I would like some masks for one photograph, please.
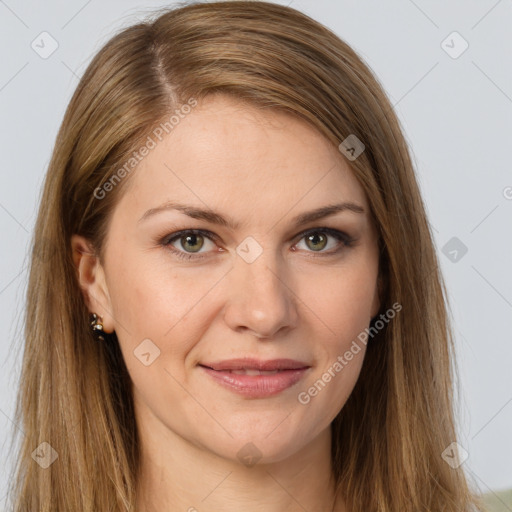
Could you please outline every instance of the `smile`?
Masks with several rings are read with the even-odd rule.
[[[200,368],[217,383],[223,387],[233,392],[248,398],[264,398],[274,396],[291,387],[302,379],[310,367],[291,369],[260,370],[254,369],[220,370],[215,370],[206,366],[200,365]]]

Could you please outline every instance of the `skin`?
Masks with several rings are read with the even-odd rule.
[[[379,311],[377,236],[364,192],[341,153],[311,126],[287,114],[265,111],[217,94],[207,98],[190,112],[143,160],[128,178],[127,186],[113,213],[107,237],[104,266],[92,254],[87,240],[74,234],[72,245],[80,283],[90,311],[102,315],[105,332],[116,332],[133,384],[136,418],[142,442],[142,464],[137,511],[240,511],[292,512],[307,510],[332,510],[335,497],[330,468],[331,423],[343,406],[357,381],[365,353],[363,349],[305,406],[298,401],[298,393],[305,391],[346,351]],[[293,358],[312,366],[301,381],[273,397],[248,399],[218,385],[197,363],[249,356],[261,359]],[[166,210],[138,222],[145,212],[170,200],[213,210],[241,224],[236,230],[193,218],[176,210]],[[346,200],[364,207],[363,214],[347,210],[297,227],[290,221],[298,214]],[[175,239],[171,247],[180,252],[207,255],[201,260],[181,260],[158,240],[184,229],[205,229],[219,238]],[[133,353],[144,339],[150,339],[161,352],[147,367]],[[235,250],[249,236],[254,238],[264,252],[250,264]],[[261,457],[255,466],[245,465],[236,454],[250,442]],[[328,227],[349,234],[355,241],[349,247],[316,228]],[[317,242],[308,243],[308,236],[297,236],[307,229],[316,230]],[[338,497],[334,510],[346,510]]]

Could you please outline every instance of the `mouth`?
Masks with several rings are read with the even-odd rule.
[[[253,369],[228,370],[216,370],[212,368],[211,367],[212,370],[217,371],[222,371],[228,373],[239,375],[253,375],[251,376],[260,375],[271,375],[276,374],[279,372],[286,371],[288,370],[266,370],[268,371]]]
[[[260,361],[245,358],[236,360],[225,361],[198,365],[217,383],[223,387],[247,398],[264,398],[276,395],[296,384],[307,372],[312,366],[296,360],[286,359],[267,361]]]
[[[203,363],[199,365],[218,371],[244,371],[273,372],[285,370],[293,370],[307,368],[311,365],[301,361],[292,359],[286,359],[260,360],[248,357],[240,358],[215,362]]]

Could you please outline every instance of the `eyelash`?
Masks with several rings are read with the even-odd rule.
[[[201,260],[207,257],[207,253],[188,253],[174,248],[171,243],[189,234],[201,235],[209,239],[214,242],[219,238],[211,232],[206,230],[196,229],[190,229],[181,231],[165,236],[158,241],[161,245],[183,260]],[[333,237],[342,243],[338,248],[329,252],[321,252],[313,255],[313,257],[322,257],[335,255],[340,252],[343,248],[347,248],[352,246],[355,240],[345,233],[331,228],[321,227],[307,230],[297,235],[299,239],[297,243],[310,234],[315,234],[319,233],[326,234]]]

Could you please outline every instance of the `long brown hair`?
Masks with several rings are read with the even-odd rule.
[[[462,467],[454,470],[442,458],[443,451],[456,439],[452,407],[453,351],[445,291],[409,152],[393,108],[372,72],[346,43],[319,23],[291,8],[265,2],[228,1],[194,4],[157,13],[157,17],[122,30],[105,45],[88,66],[67,109],[47,173],[33,239],[25,324],[25,344],[16,417],[24,432],[17,463],[13,499],[15,512],[110,511],[134,511],[139,467],[138,436],[134,416],[131,382],[114,333],[108,343],[99,344],[93,337],[71,253],[70,237],[76,233],[88,238],[102,260],[109,219],[130,176],[126,176],[101,197],[97,194],[157,126],[193,98],[198,101],[210,94],[220,93],[244,100],[258,108],[284,111],[307,121],[337,147],[350,135],[356,135],[366,148],[358,158],[347,162],[367,194],[382,245],[380,267],[383,284],[382,312],[398,302],[403,310],[369,342],[362,370],[354,391],[332,425],[332,464],[339,490],[351,512],[468,511],[481,507],[469,489]],[[36,448],[46,457],[59,456],[47,469],[36,462]]]

